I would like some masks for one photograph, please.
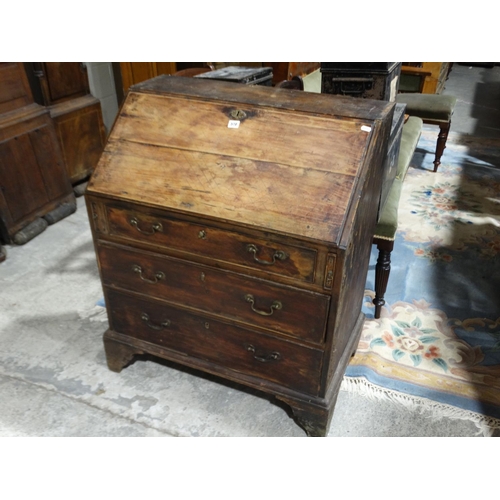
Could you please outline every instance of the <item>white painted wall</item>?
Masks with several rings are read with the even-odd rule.
[[[109,133],[118,112],[118,103],[115,86],[112,64],[111,62],[86,62],[91,94],[100,100],[102,110],[103,120],[107,133]]]

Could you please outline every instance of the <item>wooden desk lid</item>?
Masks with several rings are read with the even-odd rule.
[[[253,87],[234,83],[188,78],[162,76],[133,87],[126,98],[99,163],[89,183],[88,194],[98,193],[114,198],[167,209],[177,212],[218,218],[239,225],[262,228],[298,237],[336,242],[344,222],[346,211],[358,178],[364,173],[363,162],[377,122],[393,110],[387,102],[348,99],[266,87]]]

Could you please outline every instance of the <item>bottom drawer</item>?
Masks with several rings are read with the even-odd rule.
[[[173,350],[179,353],[212,362],[222,367],[277,383],[286,387],[311,394],[317,394],[319,386],[323,350],[307,347],[214,320],[209,317],[194,315],[188,312],[157,301],[139,299],[134,296],[108,289],[107,294],[107,303],[110,325],[114,331]]]

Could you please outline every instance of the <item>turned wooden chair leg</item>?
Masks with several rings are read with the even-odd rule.
[[[373,243],[376,243],[379,253],[376,265],[375,274],[375,297],[372,302],[375,306],[375,317],[376,319],[380,318],[381,309],[385,302],[384,298],[389,278],[391,267],[391,253],[394,247],[394,241],[375,238]]]
[[[447,123],[439,125],[440,131],[438,136],[435,155],[434,168],[434,172],[436,172],[440,164],[440,160],[446,146],[446,143],[451,125],[451,121]]]

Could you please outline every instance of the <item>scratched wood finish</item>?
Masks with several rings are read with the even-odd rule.
[[[343,223],[352,186],[356,181],[355,177],[307,168],[220,155],[215,155],[127,142],[121,143],[109,142],[89,184],[88,192],[103,192],[112,197],[157,207],[167,204],[171,210],[230,220],[245,225],[291,234],[297,233],[310,239],[336,241]]]
[[[277,162],[298,166],[308,166],[315,169],[351,175],[356,174],[368,133],[361,129],[361,124],[355,121],[329,120],[319,116],[307,116],[265,107],[260,108],[203,102],[164,96],[154,96],[132,93],[120,113],[128,119],[119,121],[113,131],[111,138],[164,147],[174,147],[185,150],[239,157],[268,162]],[[228,129],[228,122],[236,110],[246,115],[239,119],[240,124],[237,129]],[[332,160],[332,151],[337,153]]]
[[[109,369],[119,371],[142,352],[162,357],[269,393],[289,404],[299,424],[312,436],[326,435],[343,374],[364,325],[361,304],[380,195],[394,104],[388,102],[349,99],[217,81],[201,82],[194,78],[158,77],[131,88],[88,186],[87,205],[111,325],[103,337]],[[241,118],[238,129],[227,128],[235,110]]]
[[[362,156],[369,138],[369,132],[363,130],[360,120],[341,120],[277,110],[271,107],[247,108],[246,115],[236,130],[227,128],[231,112],[246,107],[163,96],[133,93],[129,95],[121,113],[123,120],[117,120],[102,159],[103,169],[98,166],[89,186],[89,192],[96,191],[154,206],[168,201],[168,208],[222,218],[290,234],[297,232],[311,239],[335,241],[342,226],[351,191],[362,165]],[[161,170],[169,171],[168,183],[156,174]],[[121,185],[128,185],[126,193],[121,192]],[[289,179],[289,185],[283,185],[283,178]],[[298,197],[304,201],[300,204],[294,203]]]

